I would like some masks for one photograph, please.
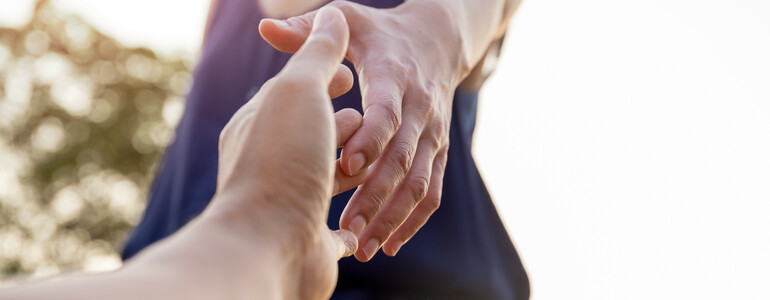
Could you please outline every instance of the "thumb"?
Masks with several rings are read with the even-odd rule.
[[[337,255],[338,259],[342,258],[347,257],[354,254],[357,250],[358,246],[358,240],[354,233],[350,231],[341,229],[342,230],[331,231],[331,233],[335,242],[337,251]]]
[[[290,18],[286,20],[266,19],[261,20],[259,26],[259,32],[263,39],[270,44],[276,49],[283,52],[292,53],[296,52],[304,43],[311,31],[313,25],[313,21],[319,10],[315,10],[300,16]]]
[[[344,14],[338,9],[334,7],[324,7],[317,12],[311,31],[306,41],[295,54],[291,58],[281,73],[313,79],[322,79],[324,88],[328,87],[347,51],[349,36],[349,29]]]

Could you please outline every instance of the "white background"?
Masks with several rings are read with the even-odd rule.
[[[498,70],[483,91],[475,149],[476,158],[532,279],[533,299],[770,299],[770,87],[770,0],[697,1],[681,0],[620,1],[616,0],[528,0],[523,3],[509,32]],[[56,0],[62,10],[79,13],[103,31],[130,45],[145,45],[166,54],[197,52],[208,6],[207,0],[136,0],[130,1]],[[27,1],[0,0],[0,24],[23,23]]]

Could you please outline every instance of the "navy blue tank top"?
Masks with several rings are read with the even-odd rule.
[[[338,285],[332,299],[529,299],[529,282],[520,260],[491,200],[471,155],[471,143],[476,117],[477,92],[457,90],[455,95],[450,133],[450,145],[440,207],[413,239],[402,248],[395,258],[378,253],[370,262],[362,263],[351,257],[340,260]],[[173,141],[166,151],[153,184],[147,209],[140,223],[126,243],[123,254],[124,259],[128,259],[145,247],[172,234],[202,212],[215,192],[218,157],[218,138],[220,132],[236,110],[254,95],[265,81],[277,74],[291,55],[278,52],[260,38],[257,30],[259,21],[263,18],[255,0],[220,0],[215,9],[200,61],[194,73],[194,82],[187,98],[186,107]],[[341,212],[351,195],[352,191],[333,197],[328,224],[336,230]],[[357,81],[353,90],[333,102],[336,110],[351,107],[361,111],[361,101]],[[401,0],[357,0],[361,4],[381,8],[398,6]]]

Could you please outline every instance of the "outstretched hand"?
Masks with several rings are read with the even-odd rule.
[[[361,261],[369,261],[381,246],[386,254],[393,255],[424,225],[440,203],[443,179],[449,144],[449,130],[454,89],[470,70],[456,23],[452,21],[446,7],[421,1],[412,1],[393,9],[377,9],[345,1],[336,1],[326,6],[338,7],[345,14],[352,30],[347,57],[355,66],[360,80],[364,118],[362,126],[347,142],[341,156],[340,167],[346,175],[355,176],[366,171],[371,164],[371,174],[351,198],[340,220],[340,228],[349,229],[358,236],[360,247],[355,256]],[[311,30],[316,11],[285,20],[264,20],[260,25],[260,32],[264,39],[280,51],[293,53],[300,49]]]
[[[332,231],[325,224],[332,195],[359,185],[367,175],[346,176],[335,161],[335,149],[346,144],[347,139],[360,127],[362,116],[354,110],[344,110],[334,114],[329,99],[346,92],[352,85],[352,72],[340,64],[348,44],[349,32],[344,15],[336,8],[325,8],[319,12],[308,39],[278,76],[266,83],[258,93],[234,115],[220,136],[220,164],[216,194],[203,214],[186,225],[182,230],[142,251],[118,271],[86,276],[70,276],[62,280],[40,281],[0,290],[0,299],[329,299],[335,287],[338,259],[356,252],[357,238],[348,230]]]
[[[324,291],[331,295],[337,276],[336,260],[356,252],[357,242],[354,234],[346,230],[330,231],[326,223],[331,196],[359,185],[365,177],[365,172],[350,177],[341,171],[339,161],[335,162],[336,149],[343,146],[360,126],[362,116],[352,108],[334,113],[330,99],[346,92],[352,87],[352,72],[341,63],[347,48],[349,35],[344,15],[336,8],[326,8],[317,17],[308,39],[277,76],[265,83],[259,92],[234,115],[220,135],[220,159],[217,192],[211,210],[229,210],[225,215],[247,215],[254,220],[248,225],[267,229],[260,234],[267,235],[269,242],[282,244],[282,249],[300,250],[298,276],[302,279],[297,288],[308,293],[300,293],[302,299],[316,298],[312,291]]]

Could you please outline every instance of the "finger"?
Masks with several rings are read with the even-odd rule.
[[[332,236],[335,241],[337,251],[336,256],[337,254],[338,259],[352,255],[356,251],[358,246],[356,237],[352,232],[345,230],[338,230],[334,231],[331,231]]]
[[[409,171],[404,181],[400,183],[396,190],[386,204],[377,214],[370,224],[359,238],[363,245],[369,246],[371,240],[377,241],[371,245],[381,246],[404,222],[412,213],[415,208],[425,197],[429,188],[434,159],[437,153],[438,147],[437,143],[426,142],[427,138],[421,141],[418,147],[413,166]],[[370,259],[376,253],[376,249],[363,247],[356,255]],[[386,254],[392,255],[392,252],[385,251]]]
[[[259,26],[259,31],[264,40],[271,44],[276,49],[283,52],[294,53],[300,48],[310,34],[314,22],[317,14],[321,10],[315,10],[302,15],[289,18],[285,20],[281,20],[266,18],[261,20]],[[360,5],[353,2],[345,1],[333,1],[324,7],[335,7],[346,13],[351,13],[355,14]]]
[[[360,127],[362,120],[362,116],[355,110],[350,108],[346,108],[335,113],[335,120],[337,131],[337,147],[342,147],[345,143],[355,132]],[[351,189],[363,183],[366,177],[368,172],[362,172],[354,176],[349,176],[343,172],[339,159],[335,162],[336,168],[334,181],[333,196]]]
[[[339,9],[332,7],[325,7],[319,10],[310,35],[307,40],[287,64],[278,76],[289,76],[302,78],[308,85],[317,82],[327,89],[338,69],[347,50],[349,35],[348,25],[343,14]]]
[[[417,141],[421,128],[415,123],[411,123],[407,126],[401,127],[398,133],[376,164],[371,168],[369,178],[354,194],[343,212],[340,221],[340,228],[348,229],[358,235],[362,233],[369,222],[385,204],[396,187],[404,178],[411,166],[417,145]],[[350,140],[343,149],[343,156],[350,144]],[[355,134],[360,133],[363,127]]]
[[[399,228],[387,241],[383,246],[383,252],[391,256],[396,255],[404,244],[410,240],[427,222],[431,215],[437,210],[440,205],[443,183],[443,177],[447,158],[445,149],[443,153],[438,156],[434,160],[430,186],[427,195],[417,206],[406,221]]]
[[[352,88],[354,81],[353,75],[351,70],[347,66],[340,64],[333,78],[328,90],[330,98],[336,98],[348,92]]]
[[[342,147],[348,140],[360,127],[362,123],[362,116],[354,109],[350,108],[346,108],[339,111],[334,114],[336,127],[336,143],[337,147]]]
[[[266,19],[261,20],[259,26],[259,31],[264,40],[270,44],[276,49],[283,52],[292,53],[296,52],[302,45],[305,41],[310,33],[312,28],[313,21],[318,11],[313,11],[300,16],[290,18],[286,20]]]
[[[336,162],[336,168],[334,182],[333,195],[337,195],[341,193],[345,192],[362,184],[366,179],[369,172],[365,171],[353,176],[349,176],[342,171],[339,159]]]
[[[364,118],[362,126],[348,142],[341,156],[343,166],[348,175],[356,174],[374,162],[383,152],[401,126],[402,110],[402,101],[404,94],[404,85],[400,83],[398,79],[386,76],[379,76],[373,79],[364,72],[360,75],[364,113]],[[373,82],[371,85],[366,82]]]
[[[277,50],[289,53],[295,53],[303,44],[309,36],[316,16],[319,10],[315,10],[302,15],[283,20],[271,19],[266,18],[261,20],[259,26],[259,31],[262,38]],[[354,23],[363,20],[370,20],[371,18],[365,16],[367,12],[371,8],[349,1],[333,1],[325,6],[328,7],[335,7],[341,10],[345,15],[349,22]],[[354,62],[357,55],[360,51],[356,45],[351,45],[348,49],[348,58]],[[355,28],[361,28],[366,26],[358,26]]]

